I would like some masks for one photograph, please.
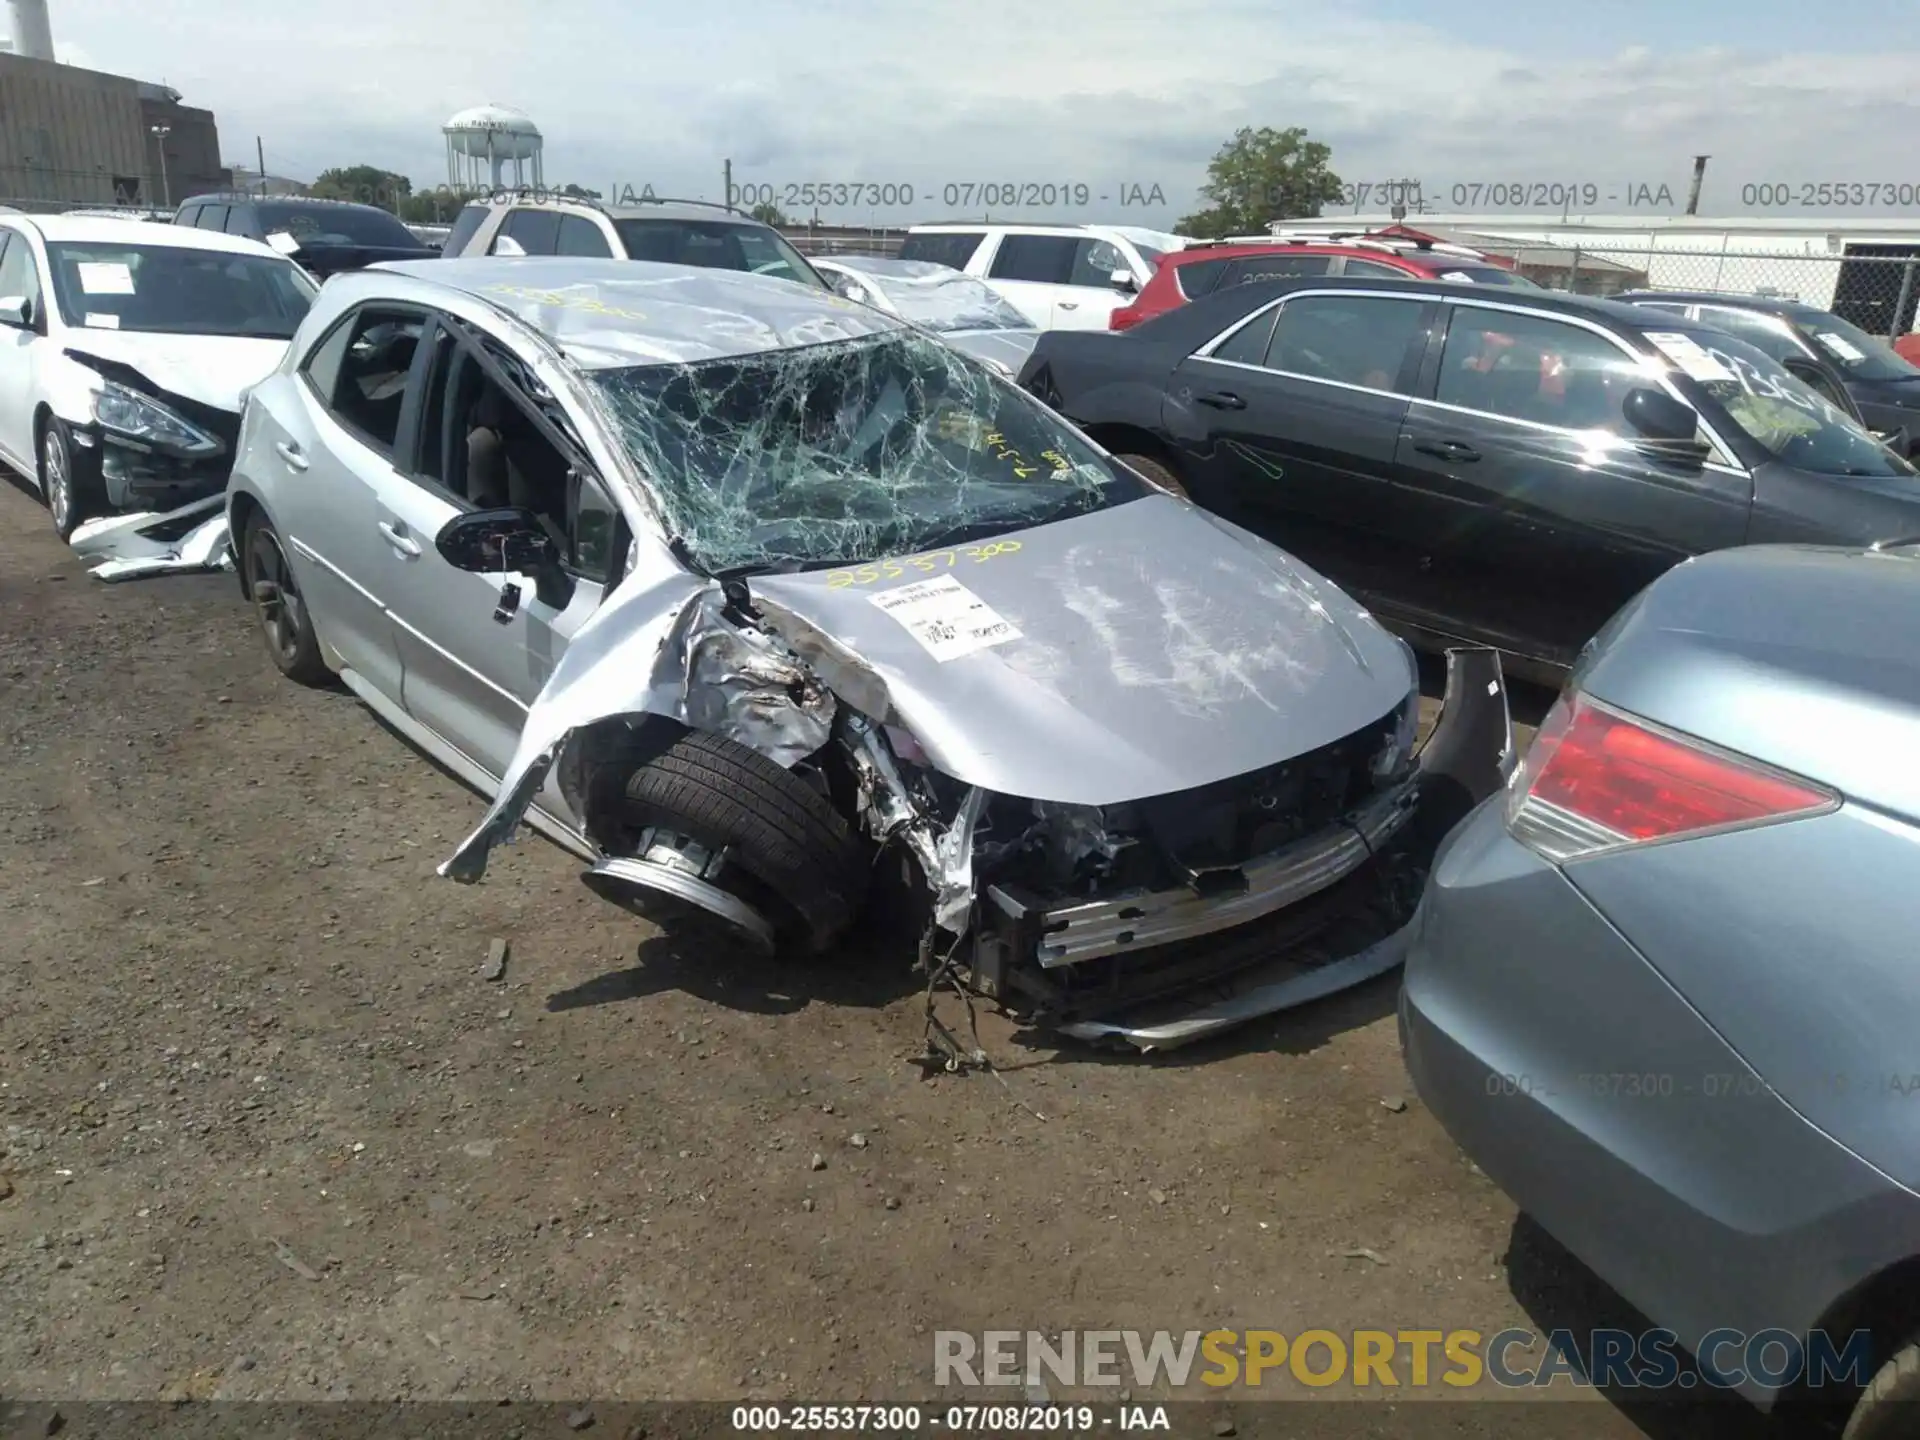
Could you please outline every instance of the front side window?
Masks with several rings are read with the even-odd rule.
[[[1117,272],[1131,273],[1131,268],[1118,248],[1107,241],[1089,238],[1078,242],[1075,249],[1072,267],[1066,283],[1087,288],[1114,289],[1113,275]]]
[[[457,216],[442,247],[442,254],[447,257],[457,257],[462,253],[487,218],[489,208],[478,204],[465,206]]]
[[[1562,321],[1538,316],[1462,307],[1455,309],[1446,336],[1435,399],[1442,403],[1510,419],[1574,430],[1602,430],[1624,436],[1630,433],[1623,410],[1626,394],[1651,383],[1648,365],[1600,334]]]
[[[612,252],[604,234],[596,223],[583,216],[565,214],[560,217],[555,254],[563,256],[610,258]]]
[[[42,292],[30,242],[22,232],[0,228],[0,298],[27,300],[31,315],[38,317],[42,301]]]
[[[555,254],[558,241],[560,215],[555,211],[523,207],[510,212],[495,239],[492,253],[512,255],[517,252],[526,256],[550,256]],[[508,238],[515,243],[503,249],[500,242]]]
[[[1073,237],[1011,234],[1002,237],[989,270],[990,277],[997,279],[1054,284],[1069,284],[1079,243]]]
[[[173,246],[56,242],[47,247],[58,309],[70,326],[153,333],[289,340],[310,308],[316,288],[298,267],[282,257]]]
[[[424,318],[419,313],[368,307],[357,312],[333,330],[302,367],[319,398],[333,416],[376,449],[391,456],[396,441],[407,382],[424,329]]]
[[[1267,367],[1292,374],[1379,390],[1394,390],[1413,342],[1425,333],[1420,321],[1425,305],[1419,300],[1351,293],[1341,295],[1301,296],[1283,303],[1266,360]]]
[[[759,224],[660,217],[618,219],[614,223],[629,259],[762,274],[819,289],[829,289],[825,281],[778,231]]]
[[[201,207],[195,219],[196,228],[218,231],[224,231],[230,207],[222,205],[207,205]]]
[[[838,568],[881,559],[941,552],[920,569],[933,574],[949,549],[962,562],[966,547],[1009,532],[1126,502],[1148,493],[1144,483],[1113,464],[1028,395],[928,335],[905,332],[692,364],[621,367],[588,374],[615,420],[618,434],[649,481],[671,532],[709,573]]]

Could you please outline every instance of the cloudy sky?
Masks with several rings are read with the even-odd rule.
[[[326,166],[371,163],[429,184],[446,179],[440,125],[453,111],[487,101],[526,109],[546,134],[546,180],[719,198],[723,159],[732,158],[736,182],[912,184],[915,209],[824,216],[859,221],[934,218],[945,186],[984,182],[1085,183],[1111,219],[1161,225],[1192,208],[1208,157],[1240,125],[1303,126],[1333,148],[1334,167],[1347,182],[1423,181],[1431,208],[1448,209],[1454,185],[1530,182],[1597,186],[1602,212],[1627,213],[1634,186],[1666,187],[1683,206],[1693,154],[1712,154],[1702,213],[1745,213],[1744,185],[1860,181],[1913,190],[1920,188],[1920,7],[1911,0],[1851,0],[1835,12],[1788,0],[1603,0],[1577,7],[1532,0],[1162,0],[1129,8],[1106,0],[912,0],[728,0],[665,7],[618,0],[553,0],[510,6],[490,0],[247,0],[52,0],[52,23],[62,59],[169,83],[216,114],[229,161],[251,165],[258,134],[271,171],[307,180]],[[1121,206],[1158,186],[1165,204]]]

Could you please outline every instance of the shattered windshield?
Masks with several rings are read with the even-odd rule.
[[[1032,323],[1018,310],[979,279],[956,273],[932,279],[910,279],[888,275],[866,274],[860,278],[883,292],[902,318],[936,332],[987,330],[1030,329]]]
[[[823,568],[960,544],[1138,499],[1147,490],[1019,389],[924,333],[899,332],[697,363],[627,367],[590,372],[629,450],[652,481],[667,524],[697,566],[712,574]]]
[[[1677,354],[1676,360],[1744,432],[1782,462],[1813,473],[1879,477],[1916,475],[1915,469],[1860,427],[1851,417],[1756,348],[1725,334],[1702,332],[1695,336],[1700,355]],[[1650,334],[1648,338],[1672,356],[1676,337]]]

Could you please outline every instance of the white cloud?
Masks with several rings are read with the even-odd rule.
[[[926,216],[945,181],[1080,181],[1111,196],[1122,182],[1162,187],[1168,208],[1114,217],[1158,224],[1191,207],[1209,155],[1239,125],[1302,125],[1333,147],[1335,168],[1352,182],[1417,177],[1441,192],[1474,181],[1593,181],[1605,191],[1662,182],[1683,199],[1693,154],[1713,154],[1704,208],[1731,211],[1746,180],[1920,182],[1908,159],[1918,109],[1909,94],[1920,53],[1768,54],[1624,48],[1598,55],[1569,40],[1565,56],[1512,53],[1445,28],[1368,20],[1347,0],[1168,0],[1137,19],[1095,0],[1060,0],[1043,7],[1006,0],[931,1],[909,9],[868,0],[737,0],[731,7],[678,7],[672,20],[616,0],[552,0],[536,9],[480,0],[335,0],[327,6],[175,0],[162,8],[121,0],[60,0],[53,17],[64,50],[102,67],[167,81],[217,114],[229,154],[248,156],[259,133],[273,170],[304,175],[331,164],[376,163],[431,183],[444,175],[439,123],[457,109],[491,100],[528,110],[547,134],[547,179],[717,196],[724,158],[743,182],[912,182]]]

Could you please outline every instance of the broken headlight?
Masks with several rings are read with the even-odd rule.
[[[196,457],[216,455],[225,447],[222,442],[149,396],[111,381],[105,381],[93,400],[94,418],[99,425],[114,436]]]

